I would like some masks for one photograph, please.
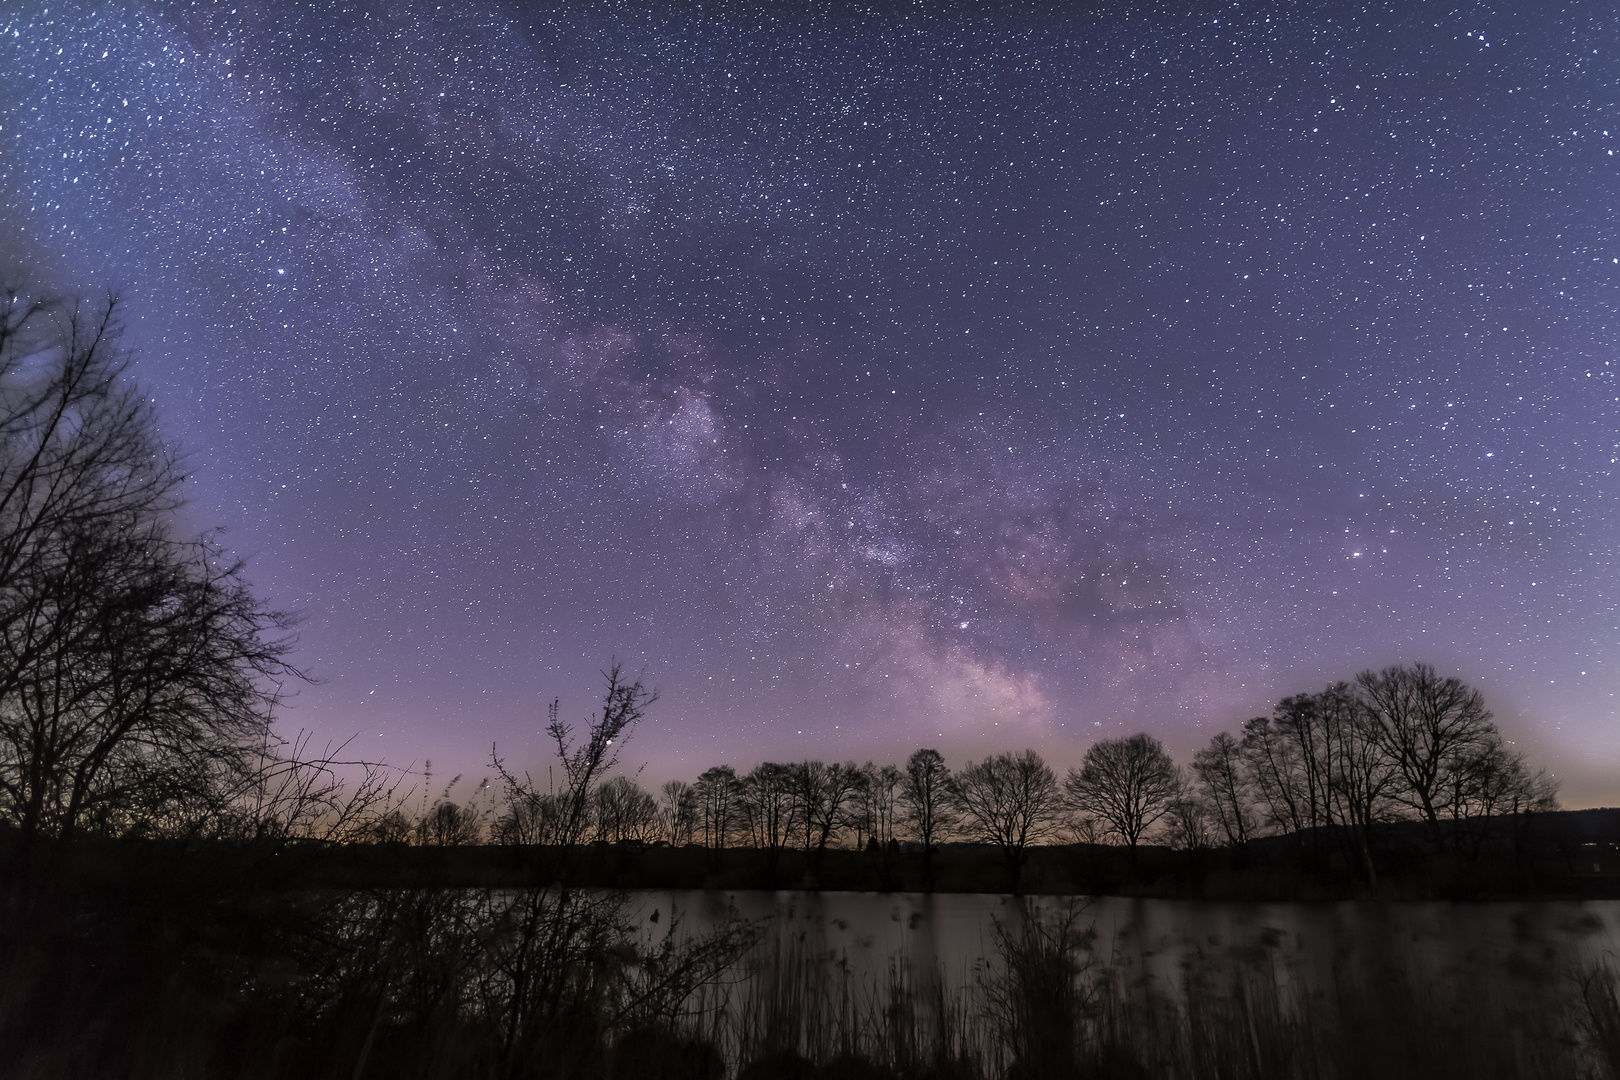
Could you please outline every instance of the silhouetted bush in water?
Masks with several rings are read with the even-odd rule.
[[[981,978],[979,986],[987,1017],[1001,1047],[1011,1060],[1007,1074],[1024,1080],[1075,1075],[1080,1064],[1086,1028],[1095,1022],[1100,994],[1092,976],[1094,961],[1090,954],[1096,931],[1078,926],[1084,907],[1079,901],[1070,901],[1050,919],[1017,905],[1014,926],[996,919],[992,928],[1003,967]]]
[[[843,955],[816,952],[801,934],[784,934],[778,930],[748,960],[736,988],[740,999],[724,1014],[725,1024],[715,1032],[731,1060],[745,1065],[742,1076],[797,1075],[825,1076],[976,1077],[987,1075],[981,1063],[987,1049],[979,1041],[988,1033],[966,992],[950,990],[936,970],[916,971],[899,959],[892,959],[881,981],[861,981]]]

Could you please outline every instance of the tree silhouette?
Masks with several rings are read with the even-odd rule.
[[[648,842],[656,838],[660,825],[660,813],[658,800],[629,777],[615,776],[598,785],[593,795],[593,813],[596,839],[616,843],[627,841]]]
[[[1241,745],[1258,803],[1263,806],[1267,822],[1278,831],[1302,835],[1309,819],[1308,797],[1303,764],[1299,759],[1297,742],[1268,717],[1253,717],[1244,724]]]
[[[741,797],[741,782],[732,766],[717,766],[707,770],[698,777],[695,787],[699,805],[703,842],[707,846],[717,851],[727,846],[739,812]]]
[[[630,680],[616,659],[603,674],[606,684],[601,709],[587,718],[584,740],[578,741],[571,726],[559,719],[559,702],[555,700],[548,705],[547,734],[553,742],[563,776],[562,787],[542,789],[526,774],[521,777],[509,770],[496,748],[492,748],[492,765],[501,780],[506,811],[502,820],[533,831],[525,841],[568,848],[581,843],[591,822],[593,797],[598,780],[618,763],[618,751],[614,748],[640,721],[659,696],[639,679]]]
[[[457,846],[477,844],[483,836],[482,820],[475,807],[461,805],[447,799],[436,803],[416,825],[415,832],[417,843],[426,846]]]
[[[845,824],[865,776],[854,762],[825,764],[818,761],[807,761],[793,766],[795,793],[799,808],[798,817],[805,831],[806,852],[813,852],[813,866],[819,879],[826,848],[834,834]]]
[[[950,790],[950,773],[938,751],[924,748],[914,752],[907,761],[901,783],[900,796],[911,832],[923,845],[923,875],[925,891],[931,891],[933,884],[933,857],[938,839],[947,834],[958,822]]]
[[[1125,843],[1134,862],[1138,845],[1145,832],[1168,811],[1182,790],[1175,766],[1159,741],[1143,732],[1129,737],[1099,741],[1088,749],[1078,770],[1071,769],[1064,784],[1074,809],[1104,821]]]
[[[1409,667],[1393,666],[1378,672],[1367,670],[1358,674],[1355,686],[1373,739],[1398,773],[1401,781],[1393,795],[1426,820],[1437,845],[1445,844],[1439,827],[1440,815],[1446,808],[1450,791],[1467,784],[1487,757],[1482,753],[1496,733],[1481,693],[1453,677],[1440,677],[1432,666],[1420,662]]]
[[[38,834],[68,837],[83,827],[111,834],[195,830],[203,820],[228,818],[237,799],[258,780],[281,682],[300,675],[286,661],[289,619],[262,606],[244,581],[242,563],[227,558],[211,535],[181,539],[173,533],[184,474],[159,439],[155,412],[127,375],[128,356],[120,348],[116,298],[98,307],[29,303],[10,292],[0,310],[0,603],[0,816],[19,826],[24,854]]]
[[[1194,753],[1192,771],[1195,782],[1230,845],[1240,847],[1246,844],[1253,831],[1250,781],[1247,775],[1238,741],[1229,732],[1220,732],[1212,738],[1209,747]]]
[[[747,819],[755,846],[766,851],[768,878],[774,886],[781,855],[793,832],[797,808],[795,774],[792,766],[765,761],[743,778],[741,785],[741,808]]]
[[[1051,837],[1057,829],[1056,815],[1059,805],[1059,791],[1055,775],[1034,750],[1027,750],[1021,754],[1004,753],[968,765],[951,777],[949,790],[953,801],[962,814],[963,827],[970,838],[999,847],[1008,868],[1013,893],[1019,893],[1028,845]]]
[[[699,814],[699,799],[697,790],[692,785],[680,780],[670,780],[661,787],[662,798],[660,807],[664,836],[672,846],[680,846],[692,842]]]

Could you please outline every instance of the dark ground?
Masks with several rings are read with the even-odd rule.
[[[1443,848],[1419,822],[1386,826],[1373,846],[1378,882],[1372,885],[1343,837],[1327,833],[1263,838],[1240,850],[1221,848],[1187,851],[1144,845],[1133,860],[1122,848],[1080,844],[1029,848],[1019,887],[1024,893],[1106,895],[1219,900],[1406,899],[1497,899],[1519,897],[1620,898],[1620,809],[1597,809],[1533,815],[1442,838]],[[82,841],[43,856],[64,861],[79,875],[115,882],[139,866],[145,873],[167,865],[175,874],[244,878],[263,888],[520,887],[548,883],[559,860],[556,850],[519,846],[416,847],[399,844],[332,846],[297,844],[269,846],[132,841]],[[828,849],[821,857],[799,850],[782,851],[773,867],[767,853],[759,849],[597,843],[571,853],[569,885],[629,889],[817,889],[859,891],[923,891],[926,885],[922,852],[912,843],[881,850]],[[943,844],[933,854],[934,892],[1009,892],[1012,880],[1000,850],[987,845]]]
[[[837,999],[809,966],[756,973],[748,998],[732,1003],[727,1036],[706,1017],[626,1019],[618,1005],[651,967],[611,935],[559,970],[558,987],[590,990],[567,1006],[531,1007],[513,1030],[498,997],[512,938],[483,901],[541,883],[557,853],[525,847],[259,846],[89,840],[41,849],[25,881],[0,832],[0,963],[0,1077],[263,1080],[372,1077],[722,1080],[726,1077],[951,1080],[1117,1077],[1304,1078],[1367,1080],[1620,1076],[1620,974],[1608,966],[1569,974],[1563,1018],[1486,1008],[1477,987],[1343,987],[1335,1000],[1292,1000],[1270,982],[1189,986],[1185,1000],[1161,1001],[1083,961],[1084,929],[1002,942],[1007,974],[930,1027],[932,1001],[906,985],[868,1004]],[[1420,827],[1390,829],[1378,839],[1376,891],[1352,871],[1335,836],[1280,837],[1244,851],[1143,849],[1134,863],[1122,850],[1080,844],[1032,851],[1024,890],[1240,900],[1620,897],[1620,810],[1544,814],[1487,834],[1445,836],[1446,855]],[[773,877],[761,851],[600,845],[575,852],[572,881],[598,887],[920,889],[920,851],[828,851],[819,868],[802,852],[783,852]],[[998,851],[976,845],[944,845],[934,858],[938,890],[1005,892],[1009,878]]]

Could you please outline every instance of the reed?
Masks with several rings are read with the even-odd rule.
[[[1211,952],[1189,956],[1169,980],[1149,976],[1139,955],[1101,950],[1084,901],[1048,898],[1015,902],[993,929],[994,954],[973,971],[928,970],[895,958],[875,975],[862,975],[847,957],[783,928],[730,922],[693,934],[675,911],[652,930],[628,922],[622,898],[609,893],[418,890],[257,895],[219,883],[145,881],[0,898],[0,1073],[7,1077],[250,1078],[502,1080],[524,1076],[666,1080],[959,1080],[1158,1077],[1192,1080],[1355,1080],[1620,1077],[1620,973],[1609,961],[1546,981],[1533,996],[1506,978],[1497,984],[1421,981],[1396,955],[1371,971],[1344,965],[1310,977],[1273,968],[1269,953]]]

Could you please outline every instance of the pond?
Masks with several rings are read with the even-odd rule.
[[[1620,901],[1388,902],[1251,903],[1097,897],[1085,901],[1079,921],[1096,929],[1093,954],[1100,962],[1128,966],[1168,987],[1177,986],[1191,964],[1222,960],[1270,969],[1283,981],[1336,972],[1373,975],[1395,969],[1436,981],[1464,981],[1483,976],[1536,987],[1620,955]],[[840,961],[856,972],[877,978],[895,961],[958,975],[997,961],[996,926],[1019,927],[1027,910],[1050,915],[1064,910],[1069,898],[974,894],[654,890],[633,893],[633,916],[652,930],[676,910],[687,933],[712,925],[732,911],[768,926],[765,942],[787,939],[802,944],[806,952]]]
[[[1376,1042],[1424,1044],[1388,1051],[1407,1063],[1441,1051],[1440,1073],[1477,1067],[1514,1068],[1502,1056],[1525,1054],[1525,1075],[1548,1072],[1547,1046],[1567,1055],[1550,1072],[1591,1060],[1590,1023],[1583,1004],[1583,980],[1620,954],[1620,901],[1230,903],[1104,897],[1083,901],[1075,922],[1096,935],[1079,954],[1082,976],[1112,980],[1114,1002],[1137,1017],[1134,1039],[1151,1039],[1151,1014],[1176,1018],[1159,1028],[1196,1043],[1198,1013],[1246,1026],[1255,1044],[1299,1039],[1303,1053],[1341,1059],[1370,1033]],[[910,994],[926,986],[958,1001],[957,1023],[972,1026],[995,1002],[983,991],[1006,970],[999,939],[1018,932],[1031,917],[1049,926],[1069,910],[1070,898],[969,894],[648,891],[633,894],[632,911],[649,933],[666,926],[671,908],[680,913],[682,932],[698,932],[735,912],[766,927],[751,963],[739,977],[737,999],[759,998],[761,982],[780,983],[782,957],[791,955],[809,986],[841,990],[878,1025],[899,975]],[[1355,1075],[1377,1074],[1382,1065],[1371,1060]],[[1191,1061],[1195,1047],[1177,1052]]]

